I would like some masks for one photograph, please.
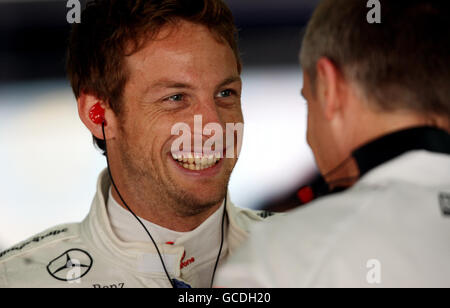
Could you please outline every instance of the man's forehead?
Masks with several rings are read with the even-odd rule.
[[[126,57],[131,60],[134,58],[145,57],[149,54],[155,53],[160,55],[162,51],[174,54],[181,54],[192,49],[192,48],[207,43],[220,45],[225,48],[229,46],[223,41],[217,39],[215,34],[213,34],[205,25],[197,24],[187,21],[182,20],[177,22],[170,22],[165,25],[157,32],[148,36],[143,38],[143,42],[138,51]]]
[[[239,75],[237,61],[232,50],[228,45],[218,42],[208,29],[202,26],[187,23],[186,27],[190,29],[193,27],[200,27],[198,32],[188,30],[187,33],[191,33],[190,37],[180,36],[181,30],[173,32],[167,32],[163,40],[158,38],[152,40],[136,53],[126,58],[126,64],[130,77],[129,79],[137,83],[144,82],[153,87],[167,87],[170,83],[170,87],[177,88],[193,86],[200,80],[208,79],[213,83],[228,82],[231,77],[236,81],[240,80]],[[185,27],[182,24],[178,27]]]

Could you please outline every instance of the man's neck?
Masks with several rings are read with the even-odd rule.
[[[367,170],[361,170],[361,155],[355,156],[356,152],[361,153],[360,149],[365,148],[369,145],[375,144],[380,139],[385,140],[386,136],[390,136],[394,134],[398,134],[399,132],[410,131],[414,128],[429,127],[436,127],[436,129],[441,129],[448,132],[444,127],[437,127],[434,125],[430,125],[425,121],[412,121],[407,123],[399,123],[383,130],[381,129],[372,133],[369,137],[363,138],[364,142],[359,142],[358,144],[348,156],[349,157],[340,163],[340,164],[323,176],[328,185],[331,190],[338,188],[344,188],[349,187],[356,183],[358,180]],[[375,148],[374,150],[372,145],[370,153],[379,151],[379,154],[386,154],[387,151],[392,149]],[[397,145],[393,144],[390,148],[393,148]],[[404,140],[400,140],[399,143],[404,142]],[[415,138],[414,143],[418,142]]]
[[[348,129],[354,134],[347,134],[354,137],[352,137],[346,147],[349,151],[346,159],[333,169],[324,175],[324,179],[332,190],[339,187],[343,188],[352,186],[359,179],[360,171],[357,163],[351,153],[363,146],[391,133],[415,127],[428,126],[434,126],[443,129],[448,129],[448,121],[438,118],[429,119],[415,113],[407,111],[387,112],[380,113],[378,112],[367,112],[361,112],[361,118],[354,124],[357,126]],[[370,125],[362,125],[359,123],[370,123]]]
[[[444,117],[437,116],[431,117],[433,116],[426,117],[413,111],[402,110],[396,111],[384,112],[376,111],[358,110],[359,117],[357,120],[351,119],[347,119],[354,124],[347,130],[352,132],[353,136],[348,145],[349,153],[374,140],[391,133],[415,127],[428,126],[436,127],[448,131],[450,134],[450,121]]]
[[[223,202],[223,200],[216,205],[208,208],[202,212],[197,214],[188,216],[182,215],[169,206],[160,203],[158,208],[153,201],[146,204],[138,204],[141,202],[137,200],[125,201],[132,211],[138,216],[150,222],[173,231],[182,232],[186,232],[194,230],[200,225],[209,217],[219,209]],[[115,201],[124,208],[128,210],[114,187],[112,189],[112,195]]]

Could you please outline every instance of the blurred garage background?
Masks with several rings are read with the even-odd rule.
[[[0,250],[53,225],[82,220],[88,212],[93,195],[98,174],[106,165],[104,158],[93,147],[90,134],[78,118],[76,103],[65,75],[64,60],[67,36],[70,28],[66,20],[66,0],[31,1],[27,0],[0,1]],[[298,57],[302,31],[318,0],[226,0],[234,13],[240,32],[240,44],[244,65],[243,79],[244,85],[242,103],[245,120],[244,142],[240,158],[230,183],[231,197],[236,204],[242,207],[284,210],[296,205],[295,195],[298,188],[314,178],[317,172],[312,154],[306,143],[306,106],[300,94],[302,83]]]

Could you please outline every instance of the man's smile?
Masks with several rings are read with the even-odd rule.
[[[216,165],[222,158],[222,153],[219,152],[207,154],[194,153],[188,152],[190,153],[183,153],[172,153],[172,159],[176,162],[182,167],[186,169],[194,171],[198,171],[210,168]]]

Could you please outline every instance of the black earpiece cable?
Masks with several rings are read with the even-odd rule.
[[[107,163],[107,167],[110,178],[113,186],[122,202],[128,210],[136,219],[141,225],[150,238],[156,249],[162,264],[163,268],[168,279],[173,289],[177,287],[170,277],[159,249],[156,243],[148,230],[143,223],[139,218],[131,209],[127,204],[121,195],[113,179],[110,167],[107,149],[107,145],[105,131],[104,129],[105,123],[104,121],[102,124],[102,131],[105,144],[105,154]],[[223,246],[224,240],[224,222],[226,214],[227,194],[225,198],[224,208],[222,220],[221,235],[221,242],[218,256],[217,257],[211,281],[211,287],[212,287],[216,271],[220,258]]]
[[[222,251],[224,240],[224,224],[226,213],[227,197],[227,193],[225,196],[225,200],[223,213],[222,217],[221,236],[221,242],[218,256],[217,257],[215,264],[211,281],[210,287],[212,289],[215,276],[215,275],[220,258],[221,253]]]

